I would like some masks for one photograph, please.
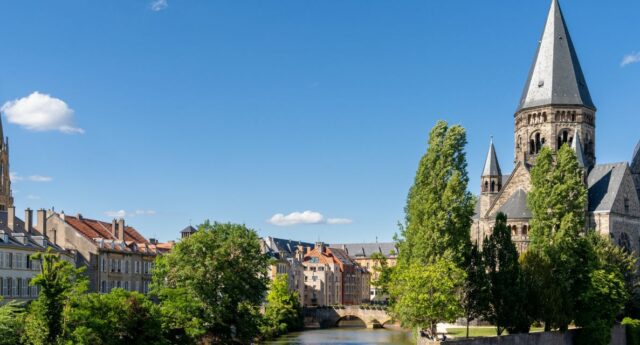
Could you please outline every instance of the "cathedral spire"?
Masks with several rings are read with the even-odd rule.
[[[497,156],[493,142],[493,138],[491,138],[489,150],[487,156],[484,167],[482,176],[502,176],[502,175]]]
[[[549,105],[566,105],[583,106],[595,110],[578,58],[559,4],[557,0],[552,0],[545,28],[519,105],[517,111],[527,108]]]

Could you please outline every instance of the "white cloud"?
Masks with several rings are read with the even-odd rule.
[[[33,175],[28,177],[29,181],[36,182],[50,182],[54,179],[52,177],[46,176],[37,175]]]
[[[20,175],[16,172],[10,172],[10,180],[15,183],[15,182],[27,180],[27,181],[36,182],[50,182],[54,179],[53,178],[49,176],[37,175],[33,175],[26,177]]]
[[[155,0],[151,2],[150,6],[151,10],[156,12],[161,11],[167,8],[168,6],[168,1],[166,0]]]
[[[350,224],[354,221],[344,218],[330,218],[326,219],[321,213],[308,210],[303,212],[293,212],[287,215],[280,213],[274,215],[267,221],[270,223],[277,226],[288,226],[306,224],[327,224],[331,225]]]
[[[634,53],[636,52],[629,54],[624,56],[622,61],[621,63],[621,67],[624,67],[628,65],[640,62],[640,52]]]
[[[25,97],[11,101],[6,102],[0,109],[5,115],[9,123],[17,124],[31,131],[58,131],[68,134],[83,134],[84,130],[74,126],[74,111],[64,101],[36,91]]]
[[[330,218],[328,219],[327,220],[327,224],[333,225],[337,225],[352,224],[353,222],[353,220],[345,218]]]
[[[111,218],[124,218],[126,217],[133,218],[137,216],[152,216],[156,214],[156,210],[137,210],[128,212],[128,211],[123,210],[120,210],[116,211],[108,211],[104,212],[105,215]]]

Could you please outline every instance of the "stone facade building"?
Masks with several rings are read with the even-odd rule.
[[[633,153],[631,164],[624,162],[609,164],[598,164],[596,157],[596,107],[592,99],[562,12],[558,0],[553,0],[539,46],[525,86],[523,94],[514,116],[515,164],[514,170],[509,175],[503,175],[493,143],[491,143],[481,178],[481,191],[472,229],[472,238],[479,243],[491,232],[497,213],[502,212],[507,214],[514,241],[521,251],[526,249],[528,242],[529,222],[532,216],[527,206],[527,193],[532,189],[530,172],[542,147],[547,147],[556,152],[563,145],[570,145],[575,151],[581,166],[585,169],[588,192],[588,227],[608,236],[616,243],[630,251],[640,252],[640,143]]]
[[[397,244],[393,242],[386,243],[365,243],[343,244],[333,244],[329,247],[341,249],[347,253],[351,259],[355,261],[360,267],[365,269],[370,273],[369,292],[368,299],[372,302],[385,302],[389,297],[381,293],[380,289],[376,287],[374,283],[378,278],[379,273],[375,270],[380,266],[379,261],[373,258],[374,254],[380,254],[386,258],[388,266],[392,267],[396,265],[398,251]]]
[[[301,305],[305,303],[305,276],[303,263],[305,254],[314,248],[314,244],[297,241],[287,240],[270,237],[267,237],[261,240],[262,251],[268,255],[272,260],[268,273],[271,281],[278,275],[286,274],[288,278],[289,291],[297,292],[300,300]]]
[[[59,246],[77,252],[76,265],[80,267],[86,267],[90,285],[90,291],[106,293],[115,288],[122,288],[129,291],[148,292],[155,258],[170,249],[172,243],[162,244],[148,240],[132,227],[125,225],[124,219],[114,220],[110,223],[86,218],[81,215],[71,216],[47,210],[47,217],[45,223],[46,235],[49,240]]]

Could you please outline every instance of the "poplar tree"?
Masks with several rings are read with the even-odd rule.
[[[497,327],[497,335],[500,336],[506,330],[524,331],[521,322],[524,312],[522,307],[524,294],[520,267],[518,260],[519,256],[515,245],[512,241],[510,229],[507,225],[507,218],[505,214],[499,213],[496,218],[496,222],[492,234],[483,242],[483,256],[487,271],[490,286],[489,299],[489,306],[485,317]]]
[[[474,212],[474,196],[467,190],[468,182],[467,164],[464,149],[467,142],[465,129],[459,125],[449,126],[445,121],[439,121],[431,131],[427,151],[420,161],[414,183],[409,192],[406,208],[405,225],[401,232],[399,266],[416,262],[424,264],[432,263],[444,256],[450,258],[462,269],[465,265],[465,258],[470,246],[470,229]]]
[[[490,287],[482,254],[479,250],[477,246],[473,243],[469,257],[469,264],[466,270],[467,277],[464,286],[462,303],[466,320],[466,337],[469,338],[469,326],[470,322],[486,314],[489,308],[490,292]]]
[[[575,318],[576,305],[580,292],[587,288],[590,278],[592,256],[589,246],[581,235],[585,232],[585,220],[587,200],[587,190],[584,181],[585,171],[580,166],[574,152],[569,146],[565,145],[560,149],[555,157],[549,148],[543,148],[537,158],[536,163],[531,172],[532,189],[528,196],[528,203],[533,215],[530,234],[530,250],[532,254],[525,257],[524,267],[530,271],[549,272],[539,278],[538,283],[531,286],[538,290],[534,294],[538,299],[534,304],[540,308],[534,313],[544,321],[546,330],[557,328],[564,331]]]

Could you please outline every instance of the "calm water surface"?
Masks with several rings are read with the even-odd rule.
[[[358,345],[371,344],[415,345],[410,332],[384,329],[372,330],[364,328],[332,328],[334,329],[313,330],[296,333],[292,333],[267,344],[272,345],[296,345],[313,344],[317,345],[324,344],[354,344]]]

